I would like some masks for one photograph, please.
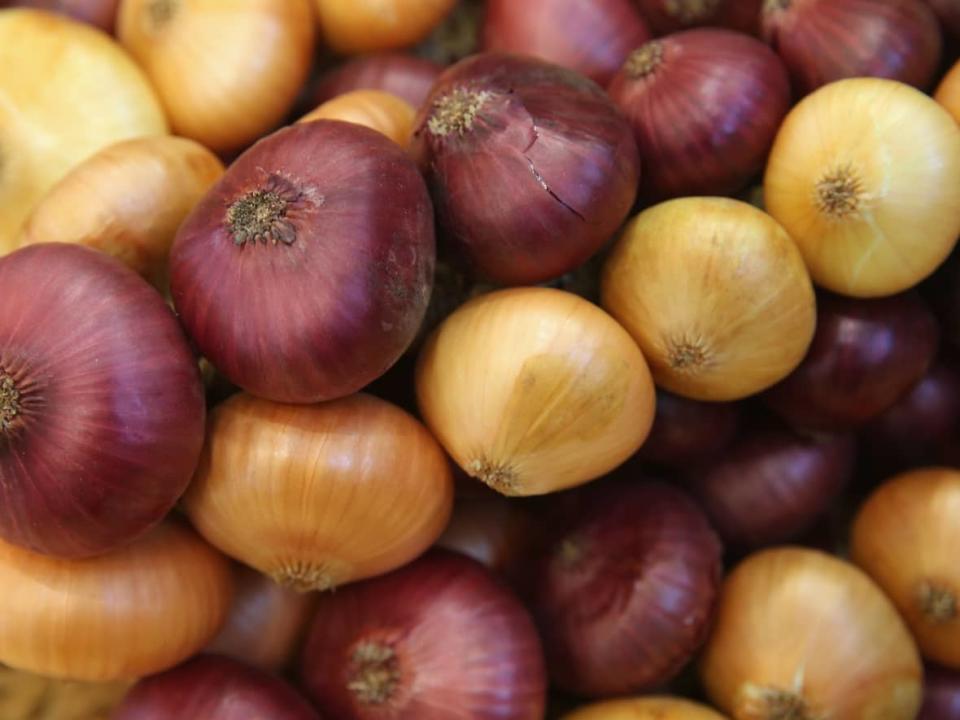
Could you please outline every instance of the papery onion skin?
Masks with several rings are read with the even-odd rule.
[[[665,696],[648,696],[635,698],[625,698],[598,702],[564,715],[560,720],[725,720],[723,716],[708,706],[684,698]]]
[[[724,582],[714,628],[699,662],[701,679],[713,704],[736,720],[774,720],[787,714],[798,720],[812,720],[819,717],[913,720],[920,706],[922,690],[922,669],[915,644],[891,602],[863,572],[851,564],[816,550],[784,547],[754,553],[736,567]]]
[[[928,665],[925,669],[924,703],[916,720],[956,720],[960,715],[960,672]]]
[[[546,682],[541,646],[531,619],[522,604],[476,561],[453,552],[433,550],[413,563],[389,574],[322,596],[301,661],[301,681],[318,707],[329,717],[347,720],[388,717],[403,720],[446,717],[482,720],[541,720],[544,716]]]
[[[528,0],[518,3],[513,0],[489,0],[485,11],[482,39],[482,50],[531,55],[580,72],[604,87],[632,50],[651,38],[650,31],[631,0]]]
[[[110,720],[169,720],[174,717],[195,718],[207,720],[250,720],[256,718],[275,720],[319,720],[319,716],[297,692],[284,681],[237,660],[215,655],[200,655],[164,673],[143,679],[129,693]]]
[[[386,92],[377,90],[355,90],[343,94],[325,102],[301,118],[298,122],[307,122],[320,119],[340,120],[359,124],[380,132],[402,147],[408,147],[416,112],[415,108],[403,99]]]
[[[120,0],[13,0],[7,4],[0,3],[0,9],[6,6],[13,7],[23,7],[56,12],[69,16],[76,20],[90,24],[108,33],[113,32]]]
[[[960,471],[946,468],[923,468],[898,475],[877,488],[859,511],[852,528],[851,555],[854,561],[875,579],[897,606],[914,635],[925,658],[960,671],[960,570],[957,563],[956,549],[960,540],[960,532],[956,520],[960,511]]]
[[[938,85],[935,92],[934,97],[951,115],[960,124],[960,60],[957,63],[953,65]]]
[[[0,542],[0,579],[5,590],[0,596],[0,661],[10,666],[57,678],[101,682],[134,678],[164,670],[198,652],[216,633],[227,613],[233,588],[229,562],[184,525],[168,521],[126,547],[95,558],[70,561],[39,555]]]
[[[915,0],[765,0],[762,20],[763,36],[783,58],[799,89],[806,93],[837,80],[854,77],[891,78],[925,90],[932,80],[940,58],[942,40],[936,16],[924,2]]]
[[[583,263],[609,240],[629,212],[636,195],[640,166],[634,139],[626,121],[599,87],[573,71],[532,58],[496,53],[480,53],[449,68],[439,77],[415,124],[412,150],[424,168],[446,235],[484,278],[506,285],[534,284],[562,275]]]
[[[654,199],[693,195],[727,195],[740,190],[761,170],[780,125],[792,103],[788,73],[777,55],[759,40],[740,33],[718,29],[696,29],[654,40],[634,50],[612,80],[607,91],[629,120],[635,134],[643,168],[641,195]]]
[[[438,64],[427,59],[401,53],[383,53],[352,58],[330,70],[321,77],[312,94],[313,105],[318,105],[346,92],[362,89],[374,89],[388,92],[404,99],[417,109],[425,101],[433,84],[444,68]]]
[[[0,538],[35,551],[69,558],[100,554],[134,539],[163,518],[183,493],[197,464],[203,440],[205,405],[198,367],[177,321],[157,292],[120,262],[90,248],[53,242],[24,248],[0,259],[0,453]]]
[[[255,395],[283,402],[308,403],[350,395],[384,373],[412,342],[428,305],[435,257],[435,243],[432,206],[424,181],[405,151],[379,133],[352,123],[324,120],[290,126],[271,135],[240,156],[180,227],[170,256],[171,294],[185,327],[202,352],[229,380]]]
[[[759,31],[762,0],[636,0],[643,15],[650,23],[657,35],[664,35],[698,26],[718,26],[756,35]]]
[[[534,564],[535,592],[531,605],[543,640],[551,679],[556,686],[581,696],[608,696],[657,688],[675,676],[686,665],[707,638],[721,577],[722,545],[702,512],[687,495],[667,485],[648,483],[585,487],[574,522],[560,530],[547,552]]]
[[[733,403],[710,403],[692,400],[658,388],[655,418],[649,435],[637,455],[638,459],[671,469],[687,467],[701,463],[716,455],[730,444],[738,430],[740,422],[740,405]]]
[[[425,39],[441,22],[455,6],[457,0],[313,0],[324,41],[332,49],[341,54],[352,54],[396,49],[411,46]]]

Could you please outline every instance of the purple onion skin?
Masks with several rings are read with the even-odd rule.
[[[650,39],[651,33],[632,0],[522,0],[488,0],[482,33],[482,46],[484,50],[532,55],[577,71],[605,87],[632,50]]]
[[[939,667],[929,665],[925,668],[924,677],[925,683],[923,705],[916,720],[960,720],[960,672]]]
[[[611,483],[588,487],[580,496],[581,503],[576,519],[560,532],[545,554],[533,565],[536,591],[531,604],[543,638],[551,680],[562,690],[582,696],[611,696],[658,688],[676,676],[695,654],[708,635],[720,582],[722,546],[702,511],[685,493],[669,485],[652,483]]]
[[[894,296],[869,300],[845,298],[824,293],[819,296],[817,330],[807,355],[795,371],[765,395],[766,403],[796,428],[829,431],[843,431],[861,426],[890,408],[924,376],[936,356],[939,339],[938,325],[929,308],[914,290]]]
[[[406,153],[380,133],[349,123],[324,120],[287,127],[267,137],[242,154],[181,225],[172,250],[170,264],[172,296],[186,328],[204,355],[232,382],[254,395],[280,402],[308,403],[343,397],[361,389],[392,366],[414,338],[425,313],[431,290],[435,253],[432,206],[424,182]],[[286,205],[258,237],[258,223],[239,224],[240,209],[264,192]]]
[[[212,720],[252,720],[258,718],[273,720],[320,720],[320,717],[294,689],[281,679],[239,661],[216,655],[200,655],[169,671],[141,680],[128,694],[113,716],[112,720],[173,720],[178,718]]]
[[[763,0],[636,0],[641,12],[651,25],[657,35],[663,35],[701,26],[722,27],[756,35],[759,31],[760,17]]]
[[[358,57],[349,60],[325,73],[320,79],[313,91],[312,96],[314,107],[341,94],[355,90],[366,89],[382,90],[402,98],[417,108],[426,100],[431,88],[443,69],[439,64],[427,59],[401,53],[385,53]]]
[[[791,105],[790,82],[784,65],[771,49],[755,38],[731,31],[711,28],[685,31],[656,40],[636,50],[612,80],[607,91],[629,120],[634,131],[644,170],[640,193],[651,201],[686,195],[727,195],[742,189],[761,170],[777,132]]]
[[[323,713],[339,720],[424,720],[428,718],[456,718],[464,720],[543,720],[546,700],[546,680],[540,643],[532,621],[520,601],[475,560],[449,551],[434,549],[409,565],[381,577],[349,585],[322,596],[302,658],[301,673],[304,687]],[[377,687],[364,682],[364,668],[379,676],[383,697],[365,700],[356,683],[365,684],[369,692]]]
[[[197,464],[204,436],[205,406],[199,368],[178,323],[160,295],[134,272],[107,255],[78,245],[49,243],[20,249],[0,259],[0,386],[5,378],[14,385],[0,392],[0,453],[0,534],[6,541],[43,554],[72,558],[99,555],[133,540],[161,521],[184,491]]]
[[[636,146],[628,124],[599,86],[573,71],[532,58],[496,53],[481,53],[451,66],[441,75],[416,121],[412,149],[426,174],[442,225],[450,240],[482,277],[504,285],[533,284],[559,276],[582,264],[613,236],[631,209],[635,200],[640,170]],[[471,97],[483,97],[476,112],[460,116],[462,124],[443,121],[444,109],[453,107],[451,99]]]
[[[861,76],[890,78],[925,89],[932,83],[938,66],[942,45],[942,38],[936,16],[926,4],[919,0],[779,0],[765,3],[762,24],[764,37],[785,61],[799,92],[807,93],[835,80]]]

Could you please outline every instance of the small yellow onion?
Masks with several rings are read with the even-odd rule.
[[[466,303],[447,318],[427,341],[417,362],[416,389],[421,414],[445,448],[465,472],[506,495],[538,495],[581,484],[607,473],[627,459],[643,444],[652,423],[655,398],[652,380],[645,359],[627,332],[601,309],[572,293],[546,288],[516,288],[484,294]]]
[[[179,225],[209,188],[223,174],[223,164],[210,151],[193,141],[172,136],[159,136],[126,141],[106,147],[76,167],[46,194],[24,224],[19,241],[20,246],[43,242],[63,242],[87,245],[116,257],[162,290],[165,285],[169,250]]]
[[[334,51],[351,54],[403,48],[417,43],[426,38],[435,27],[439,25],[456,4],[456,0],[314,0],[324,41]]]
[[[322,119],[340,120],[365,126],[380,132],[404,148],[409,146],[416,110],[411,104],[399,97],[384,91],[371,89],[358,89],[339,95],[323,103],[303,117],[299,122],[306,122]]]
[[[916,646],[892,603],[864,573],[851,564],[813,549],[779,548],[758,553],[747,558],[725,579],[714,627],[701,659],[701,677],[712,701],[736,720],[913,720],[919,708],[922,694],[922,668]]]
[[[957,122],[960,122],[960,62],[956,62],[947,73],[942,80],[937,88],[934,96],[937,102],[947,109]]]
[[[212,413],[207,442],[196,477],[184,500],[187,511],[198,531],[227,554],[298,590],[323,590],[390,571],[416,558],[438,538],[449,520],[454,496],[450,465],[438,444],[421,424],[403,410],[372,396],[361,394],[318,405],[285,405],[239,393],[218,406]]]
[[[960,235],[960,129],[947,111],[925,94],[905,84],[879,78],[853,78],[826,85],[800,102],[788,115],[775,140],[764,180],[765,206],[798,243],[815,282],[832,291],[856,297],[876,297],[894,294],[912,287],[932,273],[950,253]]]
[[[660,696],[649,696],[637,698],[623,698],[594,703],[562,716],[562,720],[725,720],[724,716],[707,706],[680,697]]]
[[[309,0],[122,0],[118,17],[118,37],[145,70],[156,87],[176,133],[198,141],[216,152],[238,151],[281,123],[293,104],[310,70],[314,45],[314,21]]]
[[[184,525],[168,522],[124,548],[96,558],[70,561],[39,555],[0,541],[0,663],[52,677],[91,681],[130,679],[164,670],[195,654],[215,635],[226,616],[233,591],[229,562]]]
[[[742,398],[766,389],[790,373],[802,360],[814,334],[816,320],[814,291],[800,253],[783,228],[761,210],[742,202],[723,198],[683,198],[662,203],[643,212],[627,226],[603,268],[602,305],[631,332],[650,362],[657,383],[674,393],[699,400],[724,401]]]
[[[22,223],[40,198],[73,167],[104,147],[124,139],[167,133],[167,127],[162,108],[145,75],[115,41],[89,26],[48,12],[24,9],[0,12],[0,255],[13,250]]]
[[[945,468],[927,468],[904,473],[880,486],[860,509],[853,526],[851,552],[853,560],[871,576],[895,603],[915,636],[923,654],[939,664],[960,670],[960,470]]]

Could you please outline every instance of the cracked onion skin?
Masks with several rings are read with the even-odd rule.
[[[640,172],[638,152],[630,127],[601,87],[576,72],[537,59],[498,53],[482,53],[459,62],[442,73],[416,120],[412,148],[428,179],[442,228],[477,271],[487,279],[506,285],[535,284],[561,275],[582,264],[611,238],[627,215],[635,200]]]
[[[0,260],[0,451],[0,534],[6,541],[42,553],[71,558],[99,555],[134,539],[161,521],[187,487],[200,455],[204,432],[205,403],[198,366],[178,323],[160,295],[130,269],[103,253],[75,244],[46,243],[20,249]]]
[[[414,163],[400,147],[376,131],[350,123],[322,120],[288,127],[268,136],[239,157],[180,227],[170,256],[170,283],[173,300],[187,330],[204,355],[232,382],[256,396],[282,402],[309,403],[347,396],[383,374],[413,341],[425,313],[431,291],[435,254],[433,211],[428,191]]]

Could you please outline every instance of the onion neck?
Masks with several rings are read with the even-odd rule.
[[[926,581],[921,584],[918,597],[920,610],[924,618],[935,624],[942,624],[956,620],[958,613],[957,598],[952,589],[940,584],[930,581]]]
[[[663,61],[663,45],[661,41],[655,40],[646,43],[632,53],[625,62],[624,69],[627,76],[631,79],[637,80],[650,76],[659,68]]]
[[[454,133],[461,136],[472,130],[480,112],[493,95],[488,91],[469,90],[463,87],[455,87],[434,102],[431,114],[427,122],[427,128],[435,136],[446,136]]]
[[[668,15],[685,24],[690,24],[710,19],[720,6],[722,0],[666,0],[665,7]]]
[[[250,244],[276,245],[280,243],[288,246],[294,244],[297,238],[296,228],[291,219],[291,212],[295,209],[303,194],[289,181],[273,173],[261,187],[244,194],[229,206],[226,213],[226,225],[233,239],[234,244],[240,247]]]
[[[390,645],[378,642],[365,641],[357,645],[352,654],[350,677],[347,687],[360,703],[368,705],[381,705],[387,702],[393,697],[400,680],[400,674],[396,653]]]
[[[749,685],[745,688],[743,705],[735,715],[746,720],[824,720],[824,715],[815,711],[803,695],[800,688],[790,690],[769,686],[761,687]]]
[[[516,472],[509,466],[492,462],[483,458],[471,460],[467,463],[465,468],[470,476],[477,478],[493,489],[505,495],[517,495],[518,478]]]
[[[6,434],[12,432],[18,423],[22,410],[20,393],[12,376],[0,370],[0,433]]]
[[[815,201],[818,208],[821,212],[835,219],[842,219],[860,212],[864,201],[862,183],[859,176],[850,165],[845,165],[836,168],[824,174],[816,184],[815,193]]]
[[[291,561],[280,563],[279,567],[270,573],[271,578],[280,585],[302,593],[317,591],[323,592],[334,589],[336,585],[335,579],[329,568],[322,564],[314,564],[301,561]]]
[[[701,339],[684,336],[667,339],[666,343],[667,357],[670,367],[675,371],[682,373],[695,374],[701,371],[710,364],[710,349]]]

